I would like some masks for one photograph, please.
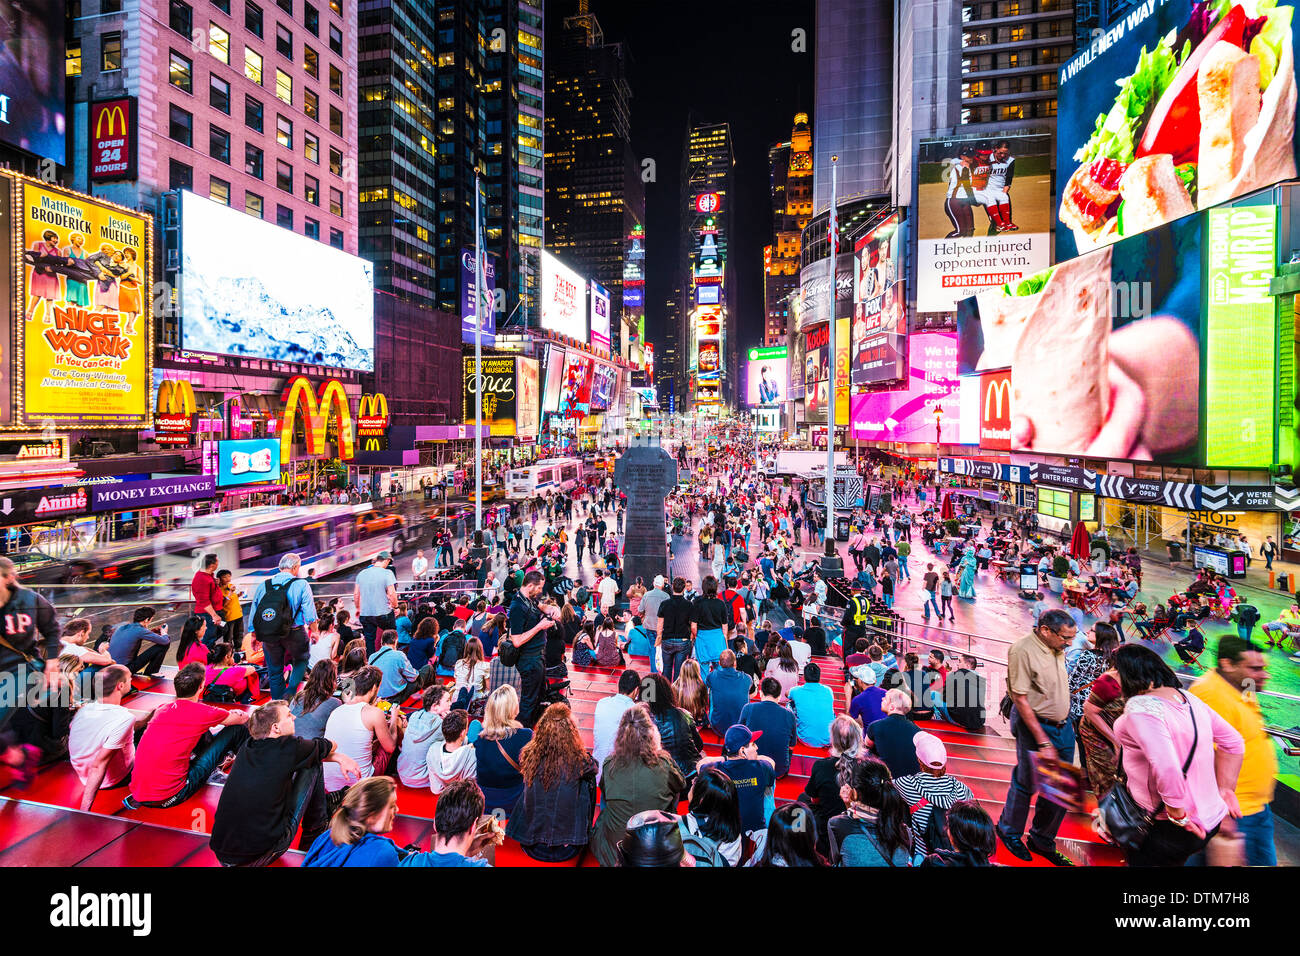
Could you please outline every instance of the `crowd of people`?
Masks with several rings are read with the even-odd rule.
[[[626,581],[619,555],[625,503],[610,477],[524,502],[477,540],[461,525],[416,559],[400,584],[387,551],[356,575],[351,598],[318,598],[295,553],[246,596],[212,555],[200,557],[189,613],[175,636],[147,605],[96,636],[85,619],[63,621],[0,557],[0,612],[7,624],[0,671],[11,676],[39,664],[42,693],[0,712],[0,758],[20,789],[48,764],[67,760],[81,782],[83,810],[111,790],[127,808],[178,806],[211,781],[223,785],[210,837],[213,853],[225,865],[267,865],[296,843],[310,866],[483,866],[509,838],[538,862],[590,857],[605,866],[988,866],[999,842],[1015,858],[1073,864],[1055,843],[1071,801],[1043,796],[1043,768],[1072,769],[1102,802],[1096,825],[1106,833],[1108,797],[1119,786],[1149,817],[1145,842],[1122,848],[1133,865],[1178,865],[1190,860],[1275,862],[1270,805],[1276,762],[1254,694],[1266,680],[1262,654],[1245,632],[1219,638],[1213,667],[1187,689],[1156,653],[1104,620],[1085,630],[1075,610],[1038,608],[1032,630],[1009,647],[1004,712],[1016,743],[1016,772],[996,823],[950,763],[940,728],[979,733],[989,720],[982,660],[935,647],[923,656],[898,643],[894,597],[916,571],[926,619],[953,620],[953,596],[972,598],[975,573],[1003,554],[1024,562],[1029,527],[995,522],[982,542],[969,530],[944,567],[937,489],[917,474],[878,480],[893,505],[854,511],[844,552],[853,577],[827,577],[803,545],[821,543],[825,516],[795,488],[755,472],[752,444],[722,444],[666,501],[666,543],[696,540],[699,574]],[[427,789],[436,797],[435,836],[430,847],[399,846],[391,837],[403,792]],[[597,667],[617,674],[617,692],[596,702],[589,746],[565,691],[575,671]],[[133,676],[155,676],[175,652],[174,699],[146,714],[129,709]],[[455,591],[430,588],[430,570],[446,566],[459,536],[465,578]],[[776,783],[798,769],[807,783],[794,801],[777,801]],[[1125,564],[1113,583],[1132,602],[1141,570]],[[1197,610],[1184,606],[1169,624],[1196,630]],[[1300,606],[1265,634],[1300,626]],[[913,528],[931,555],[913,552]]]

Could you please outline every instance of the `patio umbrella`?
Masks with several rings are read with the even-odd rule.
[[[942,504],[940,516],[942,520],[954,519],[956,516],[951,494],[945,494]]]
[[[1069,544],[1069,554],[1081,561],[1089,561],[1091,557],[1091,538],[1084,522],[1078,522],[1075,527]]]

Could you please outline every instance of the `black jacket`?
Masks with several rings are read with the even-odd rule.
[[[0,633],[12,648],[0,644],[0,669],[11,670],[26,662],[23,654],[39,662],[58,658],[61,636],[53,606],[46,599],[28,588],[16,587],[7,604],[0,608]],[[34,666],[43,667],[42,662]]]
[[[577,846],[588,844],[595,808],[595,761],[588,756],[588,765],[580,779],[566,779],[549,789],[543,788],[539,778],[533,786],[526,785],[509,817],[506,835],[524,846]]]
[[[652,712],[651,716],[660,733],[662,746],[670,754],[683,776],[688,776],[694,772],[703,749],[702,739],[691,716],[683,709],[674,707],[667,714],[657,715]]]

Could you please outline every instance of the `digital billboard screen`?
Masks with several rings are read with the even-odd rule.
[[[280,478],[281,446],[279,437],[254,439],[217,441],[218,462],[217,483],[219,487],[225,487],[256,483],[278,482]]]
[[[858,439],[916,442],[933,442],[936,438],[936,406],[942,412],[939,422],[942,440],[956,441],[960,414],[957,373],[958,361],[957,337],[952,333],[918,333],[913,335],[909,349],[908,385],[905,389],[859,393],[850,398],[851,436]]]
[[[593,350],[597,350],[605,354],[610,354],[611,344],[610,294],[606,288],[593,280],[590,284],[591,308],[591,327],[590,344]]]
[[[1198,455],[1201,352],[1201,217],[1195,214],[1058,265],[1016,283],[962,300],[957,311],[960,374],[965,375],[1007,369],[1010,376],[1009,444],[1010,450],[1191,465]]]
[[[473,250],[461,249],[461,292],[460,305],[462,343],[474,344],[479,333],[477,317],[482,303],[482,345],[491,346],[495,343],[496,318],[494,306],[495,298],[495,263],[493,257],[485,253],[483,266],[484,290],[481,296],[475,294],[475,256]]]
[[[517,390],[516,411],[516,427],[515,436],[520,437],[538,437],[540,422],[540,374],[538,362],[534,359],[519,356],[516,360],[516,386]]]
[[[788,391],[787,346],[762,348],[750,348],[747,353],[746,386],[747,405],[754,407],[778,405],[786,399]]]
[[[905,238],[899,214],[895,213],[855,242],[852,339],[849,345],[851,381],[856,384],[873,384],[898,380],[902,377],[907,327],[907,301],[903,271],[900,267]]]
[[[590,399],[590,406],[592,411],[605,411],[609,409],[613,400],[618,371],[615,367],[598,362],[593,364],[592,385]]]
[[[545,378],[542,394],[542,413],[558,412],[562,385],[564,378],[566,349],[551,345],[547,347],[545,367]]]
[[[519,412],[519,386],[515,356],[482,356],[481,375],[475,375],[475,358],[471,355],[463,357],[464,378],[463,401],[463,420],[470,424],[475,421],[477,414],[477,392],[482,391],[482,421],[489,426],[491,436],[513,436],[517,434],[516,416]]]
[[[720,298],[721,286],[715,283],[713,284],[701,285],[697,286],[696,293],[696,299],[697,305],[716,305],[720,303]]]
[[[189,350],[368,371],[374,367],[374,266],[368,261],[187,191],[181,199],[181,276],[182,348]]]
[[[60,164],[67,164],[66,149],[67,118],[65,98],[65,3],[61,0],[3,0],[0,4],[0,23],[3,27],[0,61],[0,140]]]
[[[1290,0],[1264,0],[1197,2],[1190,0],[1151,0],[1133,7],[1061,68],[1058,76],[1057,157],[1056,257],[1059,262],[1297,175],[1295,40],[1300,26]]]
[[[151,415],[152,360],[152,218],[72,192],[21,180],[15,185],[21,246],[14,278],[28,307],[17,314],[15,350],[23,380],[15,393],[20,405],[18,423],[38,427],[46,423],[89,428],[145,427]],[[7,211],[12,179],[0,178]]]
[[[566,266],[548,252],[541,251],[541,327],[576,340],[583,344],[588,344],[587,298],[587,282],[573,270]]]
[[[591,409],[591,393],[593,377],[592,360],[577,352],[567,352],[560,391],[559,412],[564,418],[582,418],[589,414]]]
[[[1016,281],[1051,264],[1051,136],[1024,136],[1009,135],[969,139],[927,139],[919,145],[917,207],[918,222],[916,311],[921,312],[953,312],[957,301],[985,289]]]

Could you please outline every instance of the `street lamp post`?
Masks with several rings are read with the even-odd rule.
[[[837,155],[832,155],[830,208],[829,215],[830,265],[830,309],[828,335],[828,349],[831,357],[827,407],[827,461],[825,478],[826,520],[824,552],[821,563],[823,572],[830,576],[840,576],[843,568],[835,543],[834,479],[835,475],[835,366],[836,344],[836,261],[838,242],[837,207]]]
[[[483,308],[483,258],[480,225],[480,182],[479,171],[475,169],[475,271],[474,278],[475,288],[474,307],[475,335],[475,393],[476,399],[475,422],[475,489],[475,531],[481,533],[482,527],[482,407],[483,374],[481,367],[482,352]]]

